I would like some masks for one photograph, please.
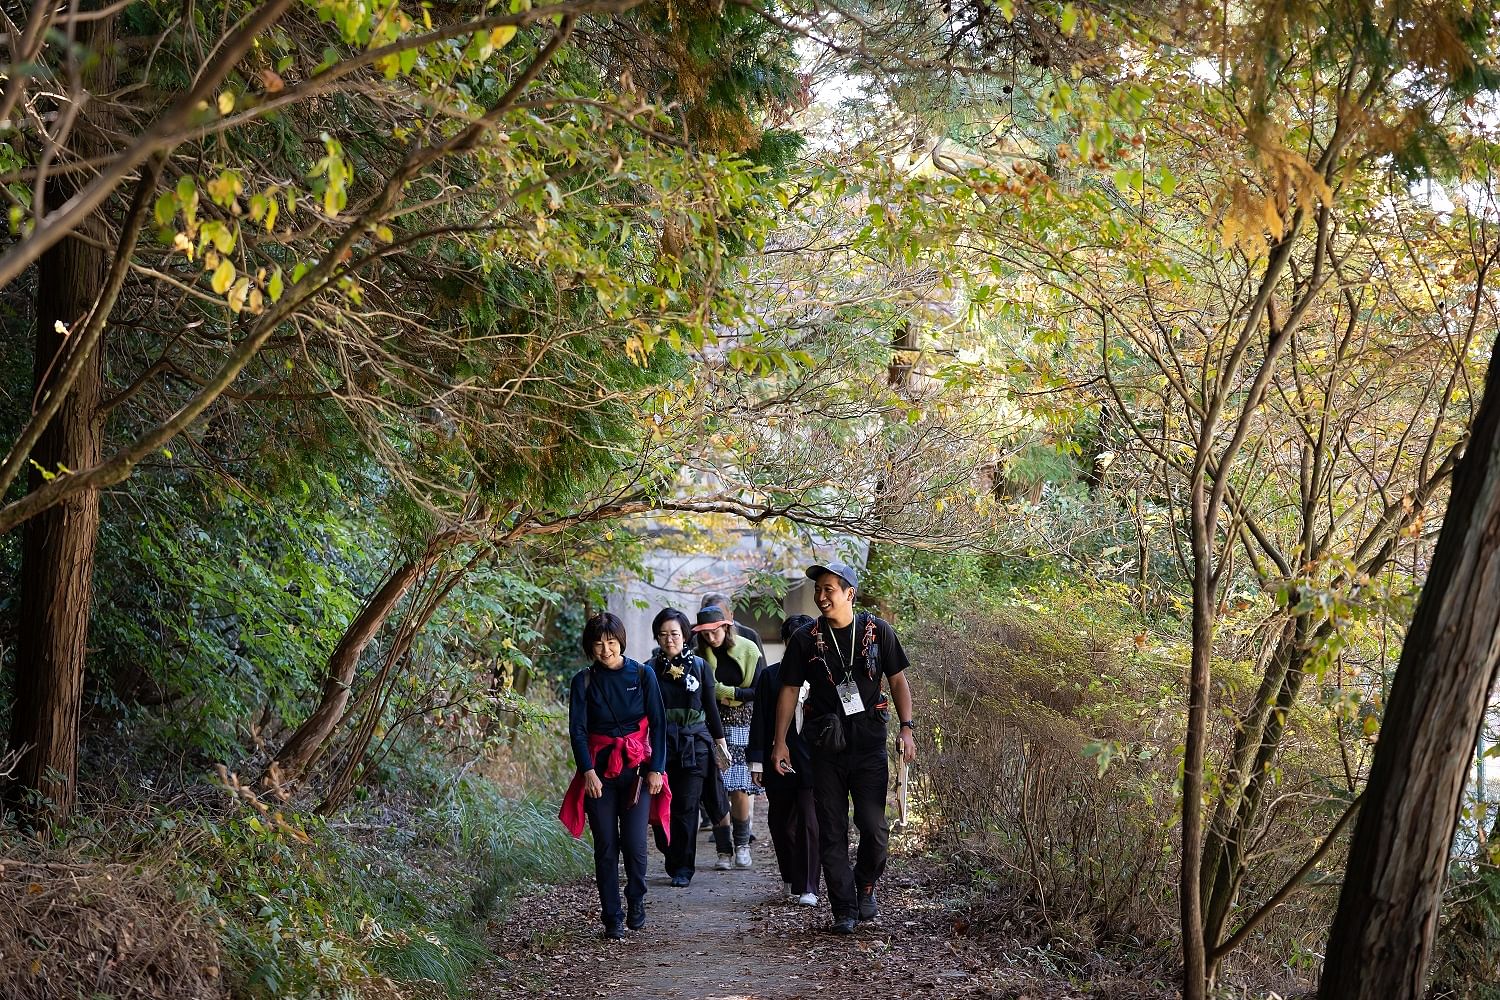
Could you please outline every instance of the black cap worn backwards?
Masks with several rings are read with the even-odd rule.
[[[858,588],[858,576],[856,570],[844,563],[830,563],[828,564],[819,564],[808,567],[806,574],[809,579],[816,582],[820,576],[826,573],[831,573],[841,578],[849,587]]]

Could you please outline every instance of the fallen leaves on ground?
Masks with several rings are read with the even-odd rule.
[[[827,934],[829,915],[826,905],[810,908],[773,898],[764,899],[739,919],[746,930],[725,935],[723,950],[717,954],[673,940],[650,940],[651,956],[639,956],[641,938],[609,943],[599,937],[596,894],[591,882],[536,890],[517,900],[508,919],[496,925],[492,943],[499,959],[471,989],[476,1000],[521,992],[561,1000],[576,997],[697,997],[701,1000],[804,1000],[821,997],[874,996],[931,1000],[1153,1000],[1173,995],[1172,990],[1145,973],[1136,973],[1104,955],[1039,943],[1045,936],[993,932],[995,914],[958,909],[952,901],[955,874],[933,859],[906,855],[894,863],[880,890],[881,917],[847,938]],[[650,982],[650,969],[684,963],[703,969],[717,960],[726,965],[744,963],[766,970],[764,981],[742,983],[736,994],[709,985],[689,994],[679,985]],[[710,907],[704,909],[704,921],[723,921],[727,915]],[[766,876],[767,896],[775,884]]]

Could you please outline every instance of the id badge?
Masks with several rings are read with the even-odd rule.
[[[840,699],[845,716],[851,716],[865,710],[856,682],[852,678],[835,687]]]

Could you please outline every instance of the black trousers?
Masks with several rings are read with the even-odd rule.
[[[871,711],[846,721],[847,747],[843,752],[830,753],[814,747],[811,753],[814,791],[823,877],[835,918],[857,915],[857,886],[873,886],[885,873],[889,835],[885,812],[889,776],[885,720]],[[852,800],[854,821],[861,835],[856,859],[851,868],[849,854],[849,806]]]
[[[767,820],[782,880],[792,886],[792,891],[798,895],[818,892],[821,851],[813,789],[801,787],[798,783],[773,779],[766,781]]]
[[[717,780],[717,773],[711,752],[700,747],[696,766],[685,767],[680,764],[668,764],[668,778],[672,794],[670,824],[670,841],[666,842],[658,830],[656,837],[657,847],[663,855],[666,872],[673,876],[681,875],[691,878],[695,870],[697,839],[698,815],[704,791],[711,781]]]
[[[710,754],[710,775],[705,778],[700,803],[703,818],[712,826],[723,820],[728,816],[731,806],[727,791],[723,782],[722,773]]]
[[[646,893],[647,835],[651,797],[642,780],[637,801],[632,806],[630,800],[636,791],[637,779],[634,772],[627,772],[632,776],[603,782],[603,795],[597,799],[585,798],[585,809],[593,837],[596,880],[601,903],[601,919],[606,928],[623,924],[625,916],[621,903],[618,873],[619,861],[623,854],[626,873],[626,898],[631,901],[643,900]]]

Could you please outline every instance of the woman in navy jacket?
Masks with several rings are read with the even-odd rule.
[[[666,756],[665,714],[657,679],[651,668],[624,656],[627,632],[619,618],[607,612],[591,617],[584,627],[581,646],[594,662],[574,676],[570,687],[569,732],[575,763],[583,783],[584,805],[594,843],[595,871],[606,938],[623,938],[625,926],[635,931],[645,925],[647,845],[646,835],[652,796],[663,791]],[[618,861],[624,852],[628,914],[622,912],[618,878]]]

